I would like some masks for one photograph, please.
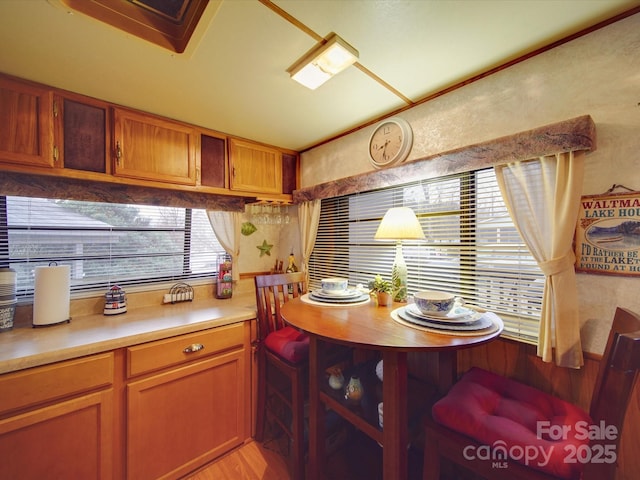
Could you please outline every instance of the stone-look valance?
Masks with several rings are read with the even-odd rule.
[[[72,179],[49,176],[7,172],[2,172],[0,179],[0,192],[4,195],[22,196],[46,198],[61,198],[84,201],[115,203],[157,205],[161,206],[185,208],[203,208],[209,210],[234,211],[243,212],[245,200],[241,197],[228,195],[216,195],[194,192],[102,182],[88,182],[81,179]]]
[[[449,151],[384,169],[344,178],[298,190],[293,193],[294,204],[315,199],[330,198],[392,186],[425,179],[440,177],[517,161],[525,160],[553,154],[579,150],[594,151],[596,147],[596,138],[595,125],[589,114],[568,120]]]

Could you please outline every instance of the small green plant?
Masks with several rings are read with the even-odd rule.
[[[385,280],[379,274],[374,277],[374,279],[368,283],[368,287],[371,293],[392,293],[392,282]]]

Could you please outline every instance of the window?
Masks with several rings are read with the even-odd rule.
[[[403,253],[408,269],[408,294],[419,290],[432,289],[450,291],[460,296],[468,303],[498,313],[505,322],[505,335],[532,342],[537,339],[544,277],[513,224],[504,204],[492,168],[448,177],[422,181],[370,192],[323,200],[317,240],[309,262],[310,284],[318,288],[321,278],[332,276],[347,276],[352,285],[360,283],[365,285],[378,273],[389,280],[395,252],[394,242],[373,241],[373,237],[385,212],[393,206],[407,206],[413,208],[421,223],[427,240],[416,242],[403,241]]]
[[[181,208],[103,203],[7,196],[0,198],[0,266],[16,269],[18,278],[17,291],[18,299],[33,296],[34,268],[55,262],[59,265],[70,265],[72,292],[87,291],[103,291],[115,284],[126,286],[149,284],[213,276],[215,272],[217,255],[224,253],[213,232],[205,211]]]

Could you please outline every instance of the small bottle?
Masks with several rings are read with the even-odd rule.
[[[293,273],[298,271],[298,269],[295,263],[295,260],[294,255],[292,250],[289,256],[289,261],[287,269],[286,267],[285,273]],[[291,295],[293,292],[293,284],[289,284],[288,287],[288,291]]]
[[[286,270],[286,273],[290,273],[297,272],[298,268],[295,263],[295,258],[292,250],[289,256],[289,261],[288,266]]]

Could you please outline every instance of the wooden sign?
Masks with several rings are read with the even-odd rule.
[[[629,193],[610,193],[599,195],[582,197],[575,239],[576,270],[591,273],[633,276],[640,276],[640,191]]]

